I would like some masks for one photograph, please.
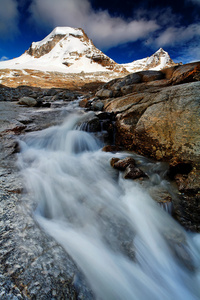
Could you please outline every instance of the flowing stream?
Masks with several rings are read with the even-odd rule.
[[[37,208],[35,216],[40,225],[65,248],[85,275],[97,299],[106,300],[189,300],[200,299],[200,235],[187,233],[177,222],[152,199],[150,195],[154,189],[161,187],[170,190],[170,185],[162,176],[162,164],[155,163],[136,155],[122,152],[113,154],[102,151],[102,142],[98,140],[90,133],[79,130],[78,124],[87,119],[88,114],[77,113],[68,115],[62,125],[27,134],[21,141],[21,152],[19,156],[19,163],[25,179],[27,188],[31,191],[37,202]],[[125,180],[122,173],[110,167],[110,161],[112,157],[124,158],[133,155],[137,162],[146,169],[150,179],[143,184],[137,181]]]

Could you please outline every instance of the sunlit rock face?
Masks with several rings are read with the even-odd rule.
[[[174,67],[160,71],[144,71],[129,75],[121,79],[114,80],[107,84],[101,89],[101,93],[96,93],[97,96],[103,94],[103,90],[112,92],[113,97],[105,100],[105,111],[116,113],[117,123],[116,121],[117,131],[117,143],[138,151],[159,160],[164,159],[171,162],[191,160],[197,164],[199,164],[200,151],[199,136],[200,129],[199,124],[200,119],[199,114],[200,108],[199,104],[200,98],[199,93],[200,89],[199,74],[199,63],[195,63],[182,66]],[[114,97],[116,91],[120,97]],[[177,82],[184,84],[175,84]]]

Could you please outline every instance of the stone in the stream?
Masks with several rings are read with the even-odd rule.
[[[79,106],[83,108],[89,108],[90,107],[90,103],[89,103],[88,99],[83,99],[79,102]]]
[[[87,128],[89,132],[96,132],[101,131],[101,125],[99,119],[96,117],[88,121],[87,122]]]
[[[104,103],[102,101],[98,100],[97,101],[93,101],[91,104],[91,109],[95,111],[102,111],[104,107]]]
[[[119,160],[114,163],[113,167],[119,170],[124,171],[129,165],[133,167],[135,167],[135,160],[131,157],[127,157],[123,159],[121,159]]]
[[[18,104],[23,105],[24,105],[28,106],[33,107],[37,105],[37,103],[36,99],[35,99],[31,97],[23,97],[19,99]]]
[[[133,179],[133,180],[135,179],[148,177],[146,173],[145,173],[140,169],[136,167],[133,165],[128,165],[125,170],[124,177],[126,179]]]
[[[112,158],[110,161],[110,165],[114,168],[115,163],[119,161],[121,159],[117,158]],[[107,151],[106,150],[106,152],[107,152]]]

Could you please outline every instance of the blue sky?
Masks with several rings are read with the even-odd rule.
[[[28,49],[32,42],[41,40],[57,26],[62,26],[81,27],[93,41],[96,46],[112,58],[119,63],[125,63],[151,55],[161,47],[169,53],[172,59],[176,62],[181,62],[185,63],[200,60],[200,0],[140,0],[111,0],[104,1],[96,0],[0,0],[0,60],[9,59],[20,56],[24,51]]]

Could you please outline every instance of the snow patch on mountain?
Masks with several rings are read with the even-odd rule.
[[[52,41],[55,36],[67,36],[71,35],[78,36],[83,36],[83,33],[81,29],[77,29],[69,27],[56,27],[53,31],[42,40],[38,42],[33,42],[32,45],[33,48],[39,48],[43,45],[50,41]]]

